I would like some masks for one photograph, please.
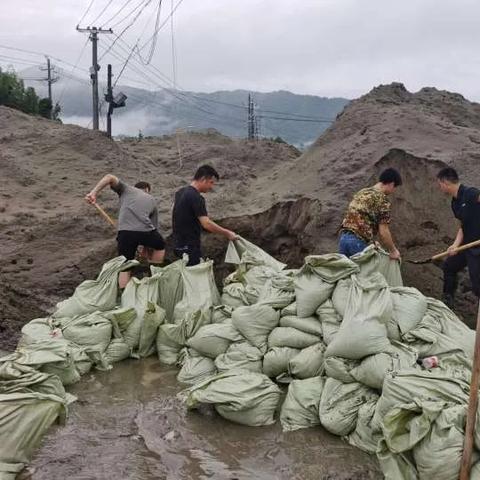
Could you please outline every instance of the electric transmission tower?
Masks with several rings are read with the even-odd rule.
[[[258,140],[258,119],[256,115],[256,106],[254,102],[251,94],[248,95],[247,124],[247,138],[250,140]]]

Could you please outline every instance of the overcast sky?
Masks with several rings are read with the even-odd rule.
[[[480,29],[477,22],[480,17],[480,2],[473,0],[404,0],[400,2],[375,0],[183,0],[174,14],[174,38],[176,53],[176,82],[183,89],[209,92],[217,90],[242,88],[261,91],[288,90],[298,93],[355,98],[381,83],[402,82],[413,92],[427,85],[458,92],[480,102]],[[88,37],[74,30],[92,0],[1,0],[0,19],[0,44],[49,54],[75,64]],[[111,3],[95,24],[102,25],[128,2],[127,6],[106,28],[125,18],[113,31],[118,34],[131,23],[139,9],[128,15],[137,5],[148,5],[122,38],[131,46],[140,38],[139,45],[144,45],[154,31],[155,15],[159,0],[93,0],[93,6],[82,22],[82,26],[91,25],[105,7]],[[119,83],[143,82],[152,88],[169,84],[173,79],[170,14],[173,1],[163,0],[160,22],[168,21],[160,31],[151,66],[142,67],[134,53]],[[22,59],[25,64],[16,63],[17,68],[25,68],[27,63],[43,61],[41,57],[0,48],[0,55]],[[78,65],[87,69],[91,60],[91,45],[87,44]],[[109,54],[101,61],[103,67],[110,60],[118,74],[124,61]],[[129,47],[119,42],[111,50],[125,59],[129,53]],[[111,35],[101,35],[100,47],[108,46],[115,38]],[[16,61],[0,56],[0,66]],[[142,51],[146,57],[150,47],[148,43]],[[77,74],[88,79],[87,74],[77,70]]]

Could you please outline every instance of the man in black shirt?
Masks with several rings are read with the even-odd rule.
[[[182,188],[176,192],[173,209],[172,219],[175,253],[180,258],[186,253],[189,259],[188,265],[190,266],[199,264],[202,256],[201,249],[201,234],[202,228],[210,232],[220,234],[233,241],[237,236],[234,232],[226,229],[213,222],[208,216],[205,201],[201,193],[206,193],[212,190],[219,176],[215,169],[208,165],[202,165],[197,171],[190,185]]]
[[[454,302],[454,296],[457,285],[457,273],[468,266],[469,274],[474,294],[480,298],[480,247],[475,247],[458,253],[454,251],[460,246],[480,239],[480,193],[478,189],[461,184],[457,173],[454,168],[448,167],[443,169],[438,173],[437,178],[440,189],[452,197],[451,204],[454,215],[461,223],[454,242],[448,249],[450,256],[443,264],[444,278],[443,294],[445,303],[452,309]]]

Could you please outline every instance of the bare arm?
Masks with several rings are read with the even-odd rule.
[[[454,242],[447,250],[448,251],[450,256],[455,255],[456,253],[456,249],[461,245],[462,245],[464,237],[463,230],[460,226],[455,239]]]
[[[390,258],[395,259],[400,259],[400,253],[394,243],[389,227],[387,223],[379,223],[379,236],[381,244],[386,248],[390,255]]]
[[[93,204],[96,203],[96,198],[99,193],[107,186],[117,186],[119,183],[119,178],[111,174],[106,174],[97,184],[85,197],[86,201]]]
[[[203,228],[211,233],[223,235],[225,237],[230,240],[234,240],[238,237],[233,231],[226,229],[222,227],[213,221],[207,216],[200,216],[199,220]]]

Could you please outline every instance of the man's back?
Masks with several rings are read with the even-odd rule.
[[[207,212],[204,198],[194,186],[189,185],[178,190],[175,195],[174,205],[172,215],[172,223],[175,245],[179,248],[186,246],[200,247],[201,232],[202,228],[199,219],[202,216],[207,216]]]

